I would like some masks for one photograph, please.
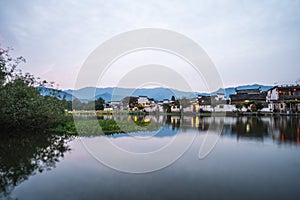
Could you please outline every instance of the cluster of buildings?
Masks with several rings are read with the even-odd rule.
[[[176,100],[173,96],[171,100],[166,99],[162,101],[156,101],[152,98],[148,98],[147,96],[131,97],[127,97],[127,101],[118,101],[108,102],[105,106],[104,110],[122,110],[152,112],[164,112],[168,113],[181,112],[243,112],[254,112],[259,111],[264,112],[295,113],[300,112],[300,85],[286,85],[284,86],[275,86],[267,91],[262,91],[261,88],[236,90],[235,89],[235,94],[230,94],[228,99],[224,93],[208,96],[200,95],[196,98]]]
[[[104,111],[120,110],[137,111],[141,111],[150,113],[151,112],[164,112],[168,113],[175,112],[181,112],[182,108],[182,107],[179,102],[180,101],[164,99],[165,100],[156,102],[153,98],[149,98],[146,96],[140,96],[138,97],[127,97],[125,98],[121,101],[113,101],[106,103],[104,107]],[[128,100],[123,100],[126,99]]]

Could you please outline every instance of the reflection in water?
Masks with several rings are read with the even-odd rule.
[[[292,142],[300,145],[300,118],[298,117],[279,116],[275,117],[258,117],[254,116],[244,117],[210,117],[188,116],[177,116],[159,115],[123,116],[115,116],[111,115],[109,119],[120,120],[125,120],[137,122],[150,123],[157,123],[161,126],[167,126],[172,128],[172,130],[180,130],[184,132],[194,129],[198,130],[201,133],[206,133],[210,126],[220,124],[222,119],[222,124],[224,124],[223,130],[221,136],[229,135],[232,136],[236,136],[237,140],[246,139],[254,139],[259,141],[263,141],[267,138],[271,138],[279,143]]]
[[[17,137],[9,137],[1,136],[0,139],[0,196],[1,199],[1,196],[9,198],[9,196],[13,189],[22,182],[38,172],[42,172],[45,170],[49,170],[55,167],[60,158],[64,157],[64,153],[71,150],[67,144],[72,138],[69,136],[63,136],[40,134],[25,134],[25,133]]]
[[[131,134],[122,133],[108,136],[79,137],[70,143],[66,143],[71,138],[63,137],[38,135],[19,138],[0,138],[0,192],[5,197],[13,196],[22,199],[100,199],[133,199],[137,198],[146,199],[290,199],[295,198],[297,188],[300,184],[300,170],[299,147],[294,148],[295,144],[299,144],[300,126],[300,118],[296,117],[215,117],[150,115],[140,116],[112,116],[108,119],[132,121],[139,126],[149,123],[156,123],[160,125],[160,131],[152,137],[153,131],[138,131]],[[120,148],[132,152],[142,153],[151,152],[164,147],[176,136],[182,139],[192,137],[195,133],[199,135],[188,150],[173,164],[161,170],[152,173],[138,174],[121,173],[103,165],[92,157],[82,145],[83,139],[97,145],[99,140],[108,139]],[[198,159],[199,147],[203,144],[204,136],[211,126],[220,123],[224,124],[220,140],[210,155],[204,159]],[[41,174],[36,172],[54,168],[56,164],[64,154],[66,158],[50,173]],[[271,140],[276,142],[265,145],[253,145],[253,143],[266,143]],[[131,137],[136,133],[151,138]],[[98,150],[112,156],[111,152],[105,151],[102,147]],[[65,154],[70,148],[67,144],[72,147],[72,154]],[[120,161],[126,165],[126,159],[121,156]],[[278,148],[277,142],[286,146]],[[252,141],[243,144],[243,140]],[[35,174],[35,178],[28,179]]]
[[[244,139],[253,139],[257,140],[262,141],[267,138],[270,138],[279,143],[291,142],[296,144],[300,144],[300,118],[296,117],[286,117],[283,116],[279,117],[227,117],[225,118],[223,131],[221,136],[229,135],[232,136],[236,136],[237,140]],[[217,123],[218,118],[204,117],[200,118],[199,131],[206,131],[212,123]],[[221,120],[221,118],[218,119]]]
[[[231,134],[234,135],[236,134],[237,136],[237,140],[239,140],[241,138],[247,138],[249,139],[254,138],[258,140],[262,140],[263,142],[264,137],[268,135],[268,126],[267,122],[264,122],[261,118],[255,117],[251,117],[247,118],[237,118],[237,119],[236,123],[232,124],[231,127]]]

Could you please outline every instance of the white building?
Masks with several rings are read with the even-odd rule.
[[[214,112],[235,112],[237,111],[237,107],[236,109],[235,105],[223,104],[219,104],[221,105],[217,105],[214,109]]]
[[[226,101],[226,97],[224,93],[217,93],[215,97],[215,100],[218,101]]]
[[[112,102],[108,102],[105,104],[104,111],[105,111],[120,110],[121,108],[121,102],[119,101],[110,101]]]
[[[300,110],[300,86],[298,85],[286,85],[282,86],[276,86],[270,89],[267,93],[266,100],[268,104],[268,109],[273,112],[299,112]]]
[[[137,100],[138,102],[137,101],[138,104],[143,106],[150,105],[150,102],[147,96],[139,96]]]
[[[171,107],[171,112],[181,112],[181,106],[177,106],[173,105]]]

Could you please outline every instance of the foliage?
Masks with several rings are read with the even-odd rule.
[[[191,103],[190,104],[190,100],[185,97],[184,97],[180,99],[179,100],[179,104],[184,108],[189,107]]]
[[[105,101],[104,99],[100,97],[100,98],[96,99],[98,100],[93,101],[89,101],[86,103],[79,101],[81,100],[75,99],[73,100],[72,105],[73,107],[72,108],[76,110],[102,110],[104,109]]]
[[[255,103],[256,108],[258,111],[264,108],[264,105],[260,102],[256,102],[258,103]]]
[[[127,105],[130,107],[128,108],[133,108],[138,105],[137,100],[138,102],[138,97],[130,96],[126,96],[128,97],[124,97],[121,101],[121,102],[123,105]]]
[[[160,125],[160,124],[152,122],[135,121],[119,120],[112,120],[96,119],[98,120],[93,119],[89,119],[85,120],[81,120],[76,122],[76,127],[74,122],[70,121],[62,125],[56,127],[50,130],[58,133],[79,134],[85,134],[85,136],[97,135],[106,134],[122,133],[140,131],[150,131],[159,129]]]
[[[235,105],[238,110],[241,110],[243,107],[243,105],[241,104],[237,104]]]
[[[73,110],[72,109],[72,101],[68,101],[64,99],[62,100],[61,100],[63,104],[65,109],[69,111]]]
[[[171,105],[169,104],[163,104],[163,110],[168,113],[172,112],[171,111]]]
[[[36,88],[36,86],[53,86],[53,82],[42,81],[39,79],[28,73],[23,74],[22,71],[17,68],[21,62],[25,62],[25,59],[21,57],[14,59],[10,54],[10,49],[4,49],[0,48],[0,101],[0,124],[2,129],[14,131],[21,130],[44,130],[63,122],[65,118],[65,102],[59,101],[56,97],[42,96]]]
[[[95,110],[104,110],[105,99],[104,101],[104,99],[100,97],[101,98],[98,98],[95,102]]]
[[[249,106],[255,102],[253,101],[245,101],[243,104],[243,105],[247,110]]]
[[[173,97],[172,95],[171,100],[171,101],[175,101],[176,100],[174,95]]]
[[[252,112],[256,112],[257,110],[256,104],[252,104],[251,106],[251,110]]]
[[[300,100],[286,100],[285,103],[290,104],[296,103],[300,103]]]

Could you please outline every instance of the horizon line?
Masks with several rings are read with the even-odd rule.
[[[176,90],[182,92],[200,92],[198,91],[187,91],[175,88],[161,87],[143,87],[137,88],[131,87],[127,87],[109,86],[105,87],[93,86],[87,86],[77,89],[72,88],[64,89],[59,89],[63,91],[70,90],[80,90],[86,88],[92,88],[101,89],[112,88],[129,89],[159,89],[157,88],[169,89]],[[228,86],[221,88],[216,89],[215,91],[222,89],[233,88],[249,86],[257,85],[271,87],[282,85],[298,85],[296,84],[265,84],[254,83],[250,84],[246,84],[233,86]],[[203,93],[211,93],[208,91],[203,91]]]

